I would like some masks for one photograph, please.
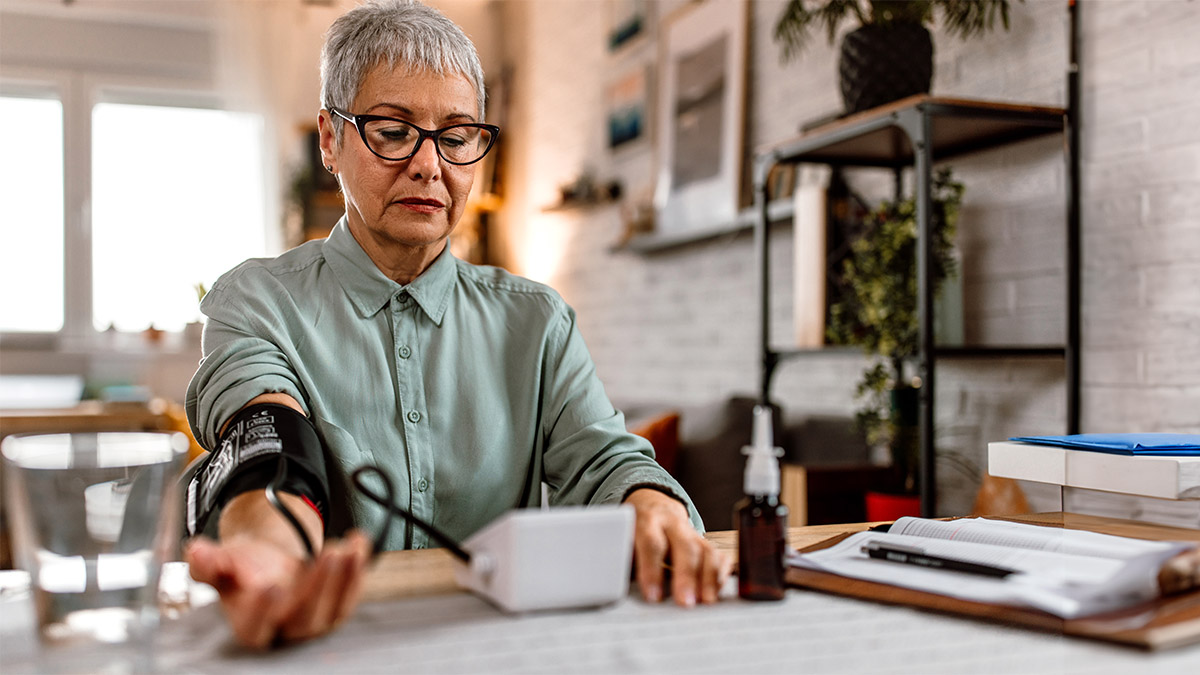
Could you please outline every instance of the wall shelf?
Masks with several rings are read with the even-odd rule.
[[[607,198],[595,198],[593,199],[577,199],[562,201],[546,206],[541,209],[542,213],[547,213],[595,209],[619,204],[619,199]]]
[[[733,222],[710,228],[688,230],[680,232],[652,233],[637,235],[620,245],[614,247],[615,251],[630,251],[642,254],[654,254],[739,233],[752,231],[759,216],[759,209],[752,207],[740,211]],[[791,199],[772,200],[768,205],[768,219],[773,224],[791,221],[794,211],[794,205]]]
[[[791,163],[818,163],[839,166],[902,168],[913,166],[917,158],[916,145],[903,125],[916,109],[922,110],[930,126],[922,142],[930,144],[932,160],[937,162],[1022,141],[1062,133],[1066,109],[1061,108],[916,95],[818,127],[793,140],[776,145],[760,155]]]
[[[1068,348],[1064,345],[1030,345],[1028,346],[938,346],[934,348],[935,355],[939,358],[958,358],[962,359],[981,358],[1052,358],[1061,359],[1066,357]]]
[[[1063,345],[948,345],[934,347],[934,352],[937,358],[944,359],[1046,358],[1061,359],[1065,357],[1067,348]],[[773,347],[769,350],[780,363],[789,360],[816,357],[828,357],[862,356],[866,354],[860,346],[828,345],[821,347],[797,348],[783,348]]]

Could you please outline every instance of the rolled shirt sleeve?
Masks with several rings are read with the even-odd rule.
[[[211,450],[220,444],[221,426],[256,396],[263,394],[287,394],[307,408],[299,379],[280,347],[264,336],[271,333],[244,304],[241,309],[229,301],[228,294],[218,287],[206,294],[200,308],[208,319],[204,325],[203,358],[187,389],[186,407],[193,434],[204,448]],[[238,293],[239,297],[246,298],[246,294]]]

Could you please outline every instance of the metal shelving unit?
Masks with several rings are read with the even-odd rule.
[[[1080,366],[1080,244],[1079,203],[1079,86],[1077,12],[1073,2],[1070,11],[1070,67],[1068,71],[1068,107],[1058,108],[918,95],[819,127],[757,155],[754,164],[756,215],[754,226],[761,319],[761,361],[760,400],[769,401],[773,373],[783,360],[830,352],[819,349],[774,349],[770,344],[769,203],[768,175],[779,164],[818,163],[839,167],[875,167],[894,171],[898,199],[903,169],[912,167],[914,172],[918,230],[917,250],[919,341],[917,364],[922,383],[920,394],[920,495],[922,516],[934,516],[936,505],[934,425],[934,396],[938,358],[1056,358],[1065,362],[1067,390],[1067,433],[1079,432]],[[939,346],[934,343],[933,286],[930,276],[931,245],[930,226],[932,172],[934,165],[960,156],[1049,135],[1062,135],[1067,166],[1066,309],[1065,344],[1022,346],[977,345],[958,347]]]

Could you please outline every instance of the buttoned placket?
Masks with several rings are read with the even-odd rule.
[[[406,439],[408,476],[395,476],[398,481],[408,480],[409,508],[417,516],[431,523],[434,519],[433,465],[434,460],[426,408],[427,399],[420,364],[420,335],[425,316],[407,291],[402,291],[393,296],[391,303],[396,389],[399,394],[397,405],[397,423]],[[412,528],[412,538],[409,544],[412,548],[426,548],[429,544],[428,535],[417,528]]]

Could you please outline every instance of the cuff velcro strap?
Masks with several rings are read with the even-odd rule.
[[[265,403],[244,407],[227,424],[218,449],[210,455],[206,464],[194,475],[187,488],[187,527],[189,534],[195,535],[203,531],[210,516],[238,494],[266,487],[275,476],[280,458],[286,457],[288,474],[277,490],[306,498],[314,504],[323,520],[327,520],[325,506],[328,502],[328,483],[321,443],[312,424],[305,416],[291,408],[280,404]]]

